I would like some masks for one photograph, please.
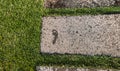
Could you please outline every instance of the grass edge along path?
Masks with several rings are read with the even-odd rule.
[[[50,8],[52,9],[48,8],[44,9],[45,11],[46,12],[42,15],[45,16],[75,16],[80,15],[78,16],[83,15],[92,15],[105,14],[120,14],[120,7],[116,7],[112,6],[113,7],[103,7],[89,8],[57,8],[59,9],[55,8],[56,9]]]

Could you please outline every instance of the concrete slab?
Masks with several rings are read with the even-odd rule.
[[[111,15],[101,15],[93,16],[89,15],[85,16],[68,16],[50,17],[43,17],[42,27],[41,42],[41,52],[44,53],[53,53],[66,54],[64,53],[73,54],[77,54],[94,55],[105,55],[116,56],[120,57],[120,14]]]
[[[105,7],[110,6],[120,6],[120,0],[44,0],[44,3],[45,7],[50,8],[65,8],[63,7],[68,8],[77,8],[90,7],[103,7],[107,6]]]
[[[120,70],[116,70],[108,69],[89,69],[85,68],[87,69],[83,68],[71,68],[59,67],[51,67],[43,66],[40,66],[36,67],[36,70],[39,71],[120,71]]]

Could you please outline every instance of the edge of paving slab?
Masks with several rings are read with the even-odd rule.
[[[48,66],[37,66],[36,69],[38,71],[120,71],[120,70],[112,69],[104,69],[90,68],[83,68],[69,67],[62,67]]]
[[[86,8],[97,7],[102,7],[115,6],[120,6],[120,0],[90,0],[92,1],[88,0],[44,0],[44,6],[47,8],[83,8],[88,7]]]
[[[43,51],[41,50],[41,52],[43,52],[43,53],[48,53],[48,52],[46,52],[46,49],[44,49],[45,51]],[[67,54],[69,54],[67,51],[66,53],[64,52],[64,53],[60,53],[60,54],[64,54],[65,53],[66,54],[67,53]],[[82,54],[84,54],[84,55],[90,55],[90,54],[84,54],[83,52]],[[55,52],[49,52],[49,53],[55,53],[56,51]],[[114,56],[117,57],[118,56],[112,55],[114,57]],[[62,17],[66,17],[66,16],[62,16]],[[42,42],[41,42],[41,45],[42,45]],[[120,15],[119,13],[118,15]],[[99,15],[96,15],[99,16]],[[106,16],[106,15],[103,15]],[[97,54],[94,54],[97,55]],[[100,15],[100,16],[102,16]],[[48,39],[47,40],[48,41]],[[106,55],[104,54],[104,55]],[[114,14],[113,14],[114,15]],[[88,15],[87,15],[88,16]],[[90,16],[91,16],[91,15]],[[61,17],[61,16],[60,17]],[[81,17],[81,16],[80,16]],[[59,17],[58,17],[59,18]],[[45,47],[45,46],[44,46]],[[70,53],[71,54],[71,53]],[[78,54],[78,53],[77,53]],[[81,53],[80,54],[81,54]],[[100,55],[100,54],[99,55]],[[108,54],[107,54],[108,55]]]

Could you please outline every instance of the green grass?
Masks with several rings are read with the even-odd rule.
[[[58,8],[54,9],[47,9],[49,8],[45,9],[45,14],[44,12],[43,16],[59,16],[63,15],[61,16],[67,15],[68,16],[81,15],[92,15],[105,14],[120,14],[120,7],[99,7],[95,8],[72,8],[74,9],[69,8],[65,8],[59,9],[61,8],[57,9]]]
[[[60,55],[52,54],[54,55],[44,54],[40,54],[40,38],[41,20],[42,16],[46,16],[73,15],[86,15],[90,14],[95,15],[93,14],[115,13],[113,12],[118,13],[120,12],[120,8],[118,7],[114,7],[98,8],[86,9],[88,8],[80,9],[44,9],[42,5],[43,2],[40,0],[0,0],[0,71],[34,71],[36,66],[44,65],[55,66],[66,66],[85,67],[94,68],[92,67],[101,68],[107,68],[120,69],[120,58],[115,58],[108,56],[92,56],[74,55]]]

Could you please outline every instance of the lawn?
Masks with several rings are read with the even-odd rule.
[[[42,21],[41,23],[41,18],[44,16],[52,16],[71,15],[85,15],[92,14],[90,15],[103,14],[109,14],[116,13],[116,14],[120,13],[120,8],[118,7],[112,7],[96,8],[92,8],[74,9],[47,9],[43,8],[43,0],[0,0],[0,71],[35,71],[36,66],[41,66],[39,65],[48,66],[59,66],[76,67],[99,68],[105,68],[120,69],[120,58],[116,57],[104,56],[95,56],[77,55],[69,55],[51,54],[53,55],[48,54],[44,54],[40,53],[40,38],[41,30],[40,32]]]

